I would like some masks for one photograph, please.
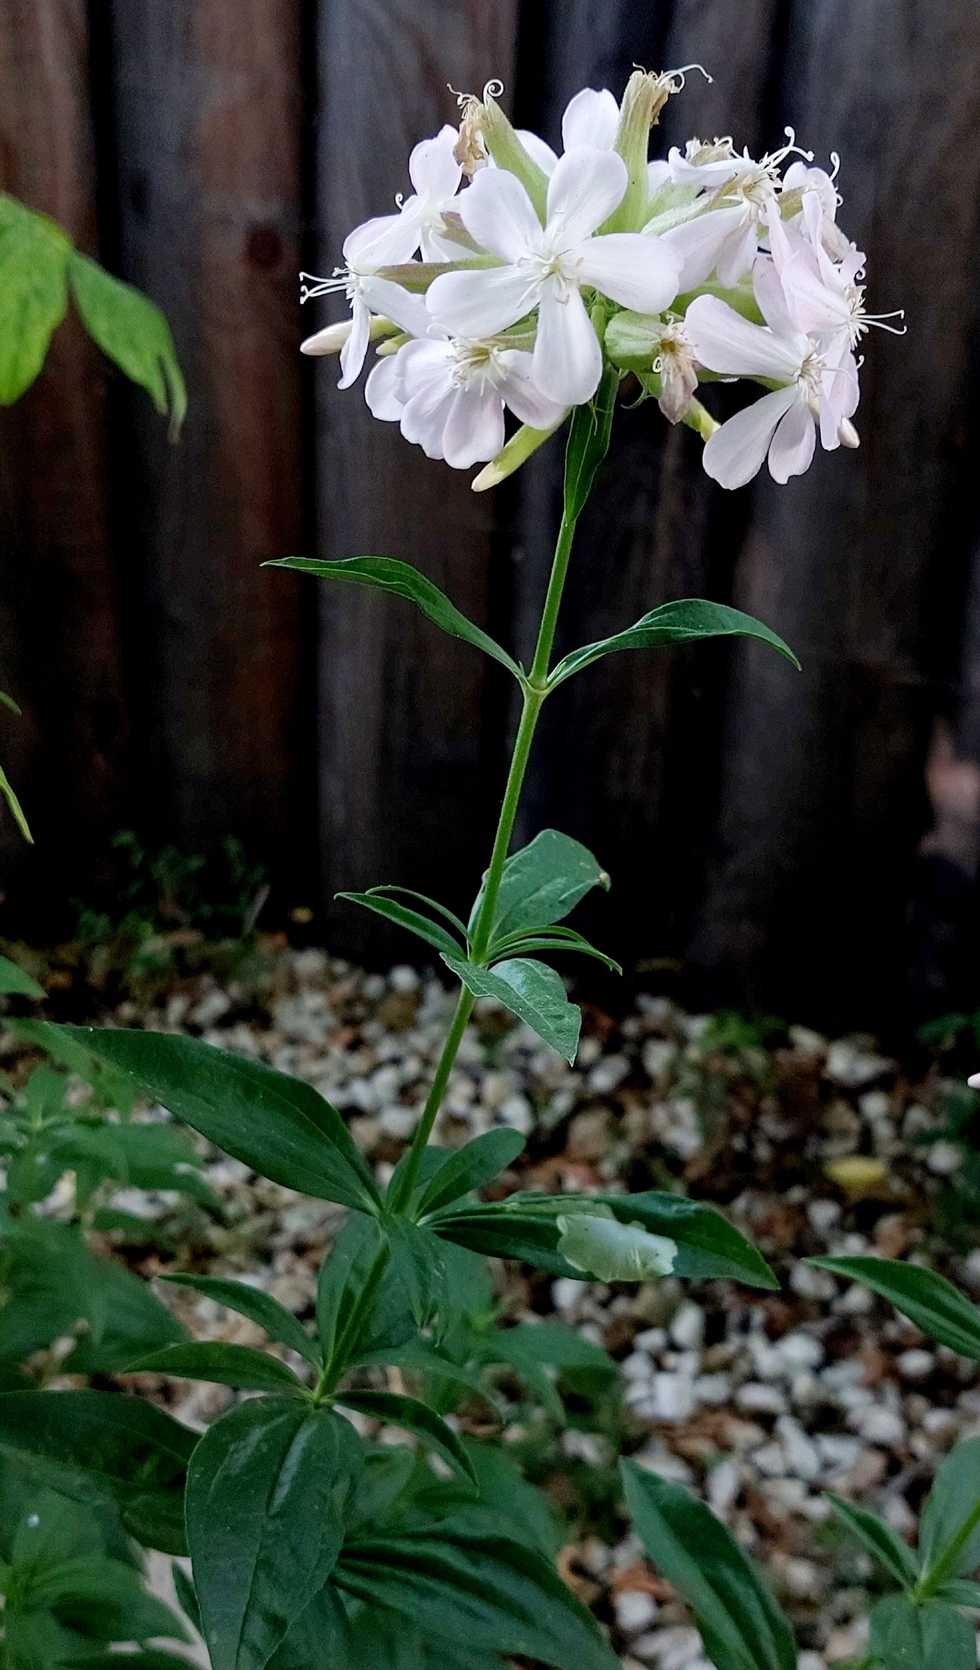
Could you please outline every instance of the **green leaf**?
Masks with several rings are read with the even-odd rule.
[[[43,366],[51,336],[64,317],[67,304],[66,270],[71,243],[54,223],[5,195],[0,194],[0,405],[10,405],[20,397],[34,381]]]
[[[938,1470],[920,1519],[919,1552],[922,1569],[922,1588],[930,1593],[948,1579],[971,1576],[980,1564],[980,1438],[964,1440],[955,1446]]]
[[[556,1220],[559,1233],[559,1252],[574,1268],[602,1281],[646,1281],[672,1273],[678,1249],[676,1243],[668,1238],[651,1233],[638,1223],[619,1222],[607,1208],[604,1215],[578,1211]]]
[[[837,1517],[845,1528],[904,1589],[914,1588],[918,1575],[918,1567],[912,1551],[890,1526],[870,1511],[827,1491],[826,1495]]]
[[[526,1139],[513,1129],[500,1127],[481,1134],[450,1155],[425,1187],[415,1209],[419,1218],[436,1211],[457,1199],[482,1187],[500,1172],[510,1166],[524,1148]]]
[[[466,936],[466,927],[460,918],[447,907],[429,896],[407,887],[391,884],[379,884],[367,890],[370,895],[390,895],[407,897],[427,906],[430,911],[440,916],[451,925],[463,941]]]
[[[379,1252],[388,1242],[377,1221],[353,1217],[343,1227],[321,1265],[316,1302],[317,1324],[324,1360],[338,1369],[343,1365],[333,1362],[337,1347]],[[390,1265],[376,1294],[373,1309],[363,1319],[356,1338],[347,1339],[345,1357],[349,1362],[360,1353],[403,1342],[415,1333],[409,1302],[400,1279],[392,1279]]]
[[[0,956],[0,995],[21,995],[27,997],[41,999],[46,995],[44,989],[28,974],[8,958]]]
[[[212,1301],[247,1317],[265,1330],[268,1335],[296,1352],[314,1367],[320,1366],[320,1355],[299,1319],[271,1295],[246,1283],[224,1278],[174,1273],[161,1278],[169,1282],[201,1293]]]
[[[222,1342],[192,1341],[166,1347],[136,1360],[126,1366],[124,1372],[128,1374],[152,1373],[224,1384],[241,1389],[276,1392],[291,1391],[295,1393],[303,1390],[302,1383],[289,1366],[267,1353],[242,1345]]]
[[[951,1670],[976,1670],[976,1631],[952,1606],[936,1601],[917,1606],[904,1595],[891,1595],[878,1602],[870,1614],[870,1644],[876,1665],[883,1670]]]
[[[191,1038],[138,1031],[69,1027],[60,1030],[124,1075],[201,1134],[263,1176],[307,1195],[328,1199],[360,1211],[374,1211],[382,1204],[374,1179],[338,1112],[312,1086],[253,1061]]]
[[[111,276],[98,263],[75,251],[69,258],[68,270],[74,299],[89,335],[130,380],[146,390],[160,415],[169,415],[172,439],[178,435],[187,410],[187,395],[170,328],[162,312],[137,289]]]
[[[71,1628],[100,1633],[111,1639],[129,1639],[142,1642],[154,1636],[187,1641],[189,1636],[181,1620],[167,1605],[145,1590],[140,1572],[124,1562],[99,1555],[76,1555],[36,1574],[26,1591],[25,1609],[54,1611],[62,1623]]]
[[[87,1390],[72,1392],[9,1392],[0,1397],[0,1453],[30,1464],[33,1479],[83,1503],[111,1503],[121,1510],[127,1529],[140,1541],[171,1554],[184,1554],[183,1489],[186,1468],[198,1437],[151,1404],[118,1394]]]
[[[342,1597],[332,1583],[328,1583],[309,1603],[291,1625],[282,1642],[268,1662],[268,1670],[310,1670],[314,1666],[339,1670],[343,1667],[363,1664],[366,1670],[370,1662],[356,1658],[350,1624]]]
[[[734,608],[700,599],[685,599],[664,604],[641,617],[633,626],[608,638],[588,644],[568,654],[553,669],[548,680],[549,687],[554,688],[568,678],[606,655],[617,651],[643,649],[729,636],[751,637],[766,643],[799,667],[796,656],[778,635],[753,617]]]
[[[574,525],[587,500],[599,468],[608,450],[620,374],[615,368],[607,367],[592,402],[573,409],[566,450],[564,474],[564,521]]]
[[[355,1366],[392,1366],[406,1369],[426,1379],[461,1387],[479,1397],[493,1412],[497,1420],[501,1418],[498,1404],[482,1380],[478,1371],[459,1364],[422,1339],[413,1339],[399,1345],[358,1354],[354,1360]],[[340,1401],[345,1400],[341,1392]]]
[[[576,1055],[582,1012],[568,1000],[561,977],[550,967],[533,959],[512,958],[497,964],[492,970],[485,969],[465,959],[444,954],[442,959],[473,995],[492,999],[500,1003],[531,1028],[547,1044],[572,1064]]]
[[[446,1260],[444,1243],[427,1227],[421,1227],[407,1220],[393,1217],[386,1222],[391,1250],[391,1274],[401,1286],[417,1328],[424,1328],[432,1322],[445,1296],[446,1280]]]
[[[504,866],[492,924],[491,941],[492,949],[514,935],[536,932],[563,919],[591,889],[598,886],[608,890],[611,881],[589,850],[580,843],[556,830],[543,830],[525,847],[510,855]],[[482,907],[482,886],[469,921],[472,928]]]
[[[943,1583],[937,1592],[939,1597],[947,1600],[953,1604],[965,1606],[975,1610],[980,1610],[980,1582],[961,1578],[955,1578]]]
[[[467,1650],[465,1643],[457,1642],[450,1645],[444,1641],[428,1639],[423,1632],[413,1629],[405,1618],[370,1607],[362,1607],[353,1622],[348,1657],[337,1661],[372,1670],[428,1670],[504,1670],[504,1662],[499,1655],[474,1654]]]
[[[129,1652],[118,1652],[114,1650],[87,1652],[80,1656],[60,1661],[66,1670],[193,1670],[192,1664],[185,1657],[157,1648],[151,1648]]]
[[[521,1191],[498,1203],[466,1206],[445,1210],[431,1221],[432,1228],[443,1237],[491,1256],[520,1258],[558,1275],[582,1276],[559,1250],[561,1234],[557,1221],[580,1211],[592,1217],[608,1209],[620,1223],[640,1225],[646,1231],[677,1243],[673,1274],[685,1279],[725,1278],[772,1290],[779,1284],[758,1250],[715,1209],[683,1197],[655,1190],[632,1195],[554,1196]]]
[[[448,1463],[475,1484],[476,1477],[469,1455],[456,1433],[429,1407],[415,1398],[384,1392],[344,1390],[336,1395],[338,1403],[385,1424],[413,1433]]]
[[[214,1670],[262,1670],[333,1568],[343,1540],[345,1510],[360,1456],[358,1442],[351,1426],[327,1410],[315,1410],[292,1399],[260,1398],[238,1405],[209,1428],[195,1450],[189,1467],[186,1499],[187,1532],[205,1636]]]
[[[171,1576],[177,1600],[183,1612],[189,1619],[197,1632],[201,1634],[201,1624],[200,1609],[192,1577],[179,1562],[175,1561],[171,1565]]]
[[[797,1654],[790,1625],[754,1566],[718,1518],[684,1488],[667,1481],[627,1460],[620,1464],[628,1507],[636,1530],[659,1571],[676,1588],[691,1607],[707,1653],[720,1670],[796,1670]]]
[[[0,766],[0,793],[16,823],[24,840],[33,845],[33,836],[21,803],[5,771]]]
[[[490,954],[491,959],[512,954],[526,955],[533,952],[546,951],[571,952],[589,956],[599,961],[612,972],[622,976],[622,967],[617,961],[590,944],[583,936],[574,934],[569,929],[558,938],[555,934],[529,935],[516,935],[509,937],[505,945],[495,944]]]
[[[388,557],[365,556],[331,561],[293,557],[272,560],[263,566],[295,570],[324,578],[362,585],[395,594],[413,603],[431,621],[448,634],[462,639],[481,650],[506,668],[520,681],[523,677],[521,669],[505,650],[457,609],[446,595],[424,575],[408,563]]]
[[[980,1360],[980,1311],[950,1282],[936,1272],[900,1261],[870,1256],[816,1257],[807,1260],[810,1264],[864,1285],[887,1300],[926,1334],[972,1360]]]
[[[561,1670],[619,1670],[619,1661],[606,1644],[594,1620],[560,1580],[547,1558],[513,1541],[456,1528],[444,1536],[436,1529],[412,1529],[412,1534],[364,1538],[346,1545],[333,1577],[339,1588],[370,1605],[397,1613],[425,1633],[465,1645],[469,1651],[530,1658]]]
[[[457,939],[428,917],[372,890],[365,892],[340,892],[334,897],[357,904],[411,932],[441,952],[459,956],[462,949]]]

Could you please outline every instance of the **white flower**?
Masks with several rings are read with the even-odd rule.
[[[680,290],[687,292],[700,286],[714,271],[723,287],[733,287],[751,270],[771,203],[775,203],[779,165],[796,146],[792,129],[787,129],[788,144],[756,162],[745,151],[739,156],[732,151],[730,141],[721,140],[706,149],[707,155],[682,156],[675,147],[669,154],[670,175],[677,184],[702,187],[704,195],[692,205],[692,218],[663,232],[662,238],[681,260]],[[802,153],[811,161],[811,153]]]
[[[619,125],[620,107],[613,93],[607,89],[584,88],[570,100],[563,115],[561,127],[564,152],[583,145],[604,150],[613,150]],[[529,130],[518,130],[518,135],[527,151],[550,178],[559,160],[550,145]]]
[[[505,403],[523,423],[546,431],[559,425],[566,409],[544,397],[531,381],[531,353],[488,343],[444,338],[408,342],[394,354],[383,358],[369,375],[364,395],[374,416],[399,423],[405,439],[421,445],[427,456],[461,469],[494,458],[504,444],[504,407]]]
[[[760,263],[775,279],[774,285],[759,274],[756,294],[770,325],[753,325],[717,297],[699,296],[686,311],[686,326],[699,363],[723,376],[766,378],[782,385],[724,423],[706,443],[703,456],[706,473],[727,489],[744,485],[757,473],[768,455],[770,474],[781,484],[807,470],[813,456],[817,423],[825,450],[857,442],[849,420],[858,402],[857,369],[849,352],[835,356],[821,354],[819,342],[796,327],[781,305],[778,276],[769,262]]]
[[[849,247],[848,239],[836,225],[836,215],[841,199],[836,187],[836,181],[841,161],[835,152],[831,154],[832,170],[829,174],[823,168],[809,166],[799,159],[787,169],[782,180],[783,195],[799,192],[801,196],[801,207],[798,216],[787,216],[787,225],[798,225],[803,210],[802,205],[807,195],[816,194],[823,212],[821,231],[825,248],[834,259],[843,259]]]
[[[501,170],[482,170],[459,199],[459,211],[468,232],[484,248],[501,259],[501,266],[439,275],[431,285],[426,299],[436,321],[455,334],[479,340],[497,334],[537,308],[537,330],[533,354],[533,378],[543,393],[562,405],[582,404],[594,394],[602,373],[602,350],[581,295],[581,286],[592,287],[624,306],[642,312],[660,312],[676,294],[678,264],[657,239],[631,233],[592,236],[622,200],[628,180],[625,164],[615,152],[580,146],[559,160],[548,184],[546,224],[543,228],[524,188],[515,177]]]
[[[443,236],[445,228],[443,213],[458,191],[463,172],[454,155],[459,135],[454,127],[446,124],[435,137],[419,142],[412,150],[408,166],[414,194],[399,202],[398,213],[372,218],[350,233],[343,246],[344,259],[349,267],[363,274],[383,266],[407,262],[421,251],[424,260],[451,259],[459,254],[459,247]]]
[[[340,353],[341,375],[337,386],[345,390],[355,382],[362,369],[371,337],[373,314],[390,319],[411,334],[424,334],[429,324],[428,314],[421,299],[394,283],[371,274],[361,274],[339,268],[331,279],[316,279],[312,275],[302,274],[301,300],[305,301],[319,295],[342,290],[350,303],[352,316]],[[335,352],[340,327],[331,325],[303,341],[301,351],[310,355]]]
[[[980,1073],[969,1076],[968,1082],[969,1088],[976,1090],[980,1090]]]
[[[894,334],[904,334],[904,325],[891,325],[891,319],[904,319],[904,310],[878,315],[868,313],[864,306],[864,253],[843,239],[843,258],[834,262],[828,253],[825,234],[826,216],[822,195],[816,192],[805,194],[799,219],[789,227],[781,220],[777,206],[771,209],[768,218],[770,248],[786,307],[800,328],[820,338],[825,344],[853,348],[873,324]]]
[[[698,386],[695,354],[689,333],[683,320],[670,320],[663,328],[652,370],[659,375],[661,382],[661,393],[658,400],[659,410],[674,425],[683,418]]]

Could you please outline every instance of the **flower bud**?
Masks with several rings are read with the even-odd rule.
[[[548,182],[547,176],[525,148],[517,133],[494,96],[503,90],[500,82],[491,82],[485,87],[482,101],[470,96],[462,102],[463,115],[457,158],[467,165],[462,157],[469,159],[471,172],[474,141],[477,135],[482,139],[487,151],[498,167],[505,169],[520,180],[541,219],[545,219]]]
[[[300,352],[312,356],[327,356],[340,353],[351,334],[353,326],[352,320],[348,319],[328,326],[305,339],[300,345]],[[399,327],[394,322],[376,314],[370,319],[369,336],[371,342],[398,333]]]
[[[545,431],[522,425],[508,441],[497,455],[471,482],[471,489],[476,492],[482,492],[496,486],[521,467],[532,454],[560,427],[560,423]]]

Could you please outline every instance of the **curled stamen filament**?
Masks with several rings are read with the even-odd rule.
[[[663,73],[662,79],[671,85],[675,93],[683,90],[686,84],[686,75],[694,71],[700,73],[708,84],[713,84],[714,79],[704,66],[698,63],[692,63]]]
[[[320,296],[346,289],[350,281],[350,276],[345,268],[334,268],[332,277],[325,278],[302,271],[299,275],[300,283],[300,299],[301,305]]]

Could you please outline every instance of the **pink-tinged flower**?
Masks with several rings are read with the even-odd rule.
[[[906,327],[890,323],[893,319],[904,320],[903,309],[884,314],[869,314],[864,307],[864,278],[865,254],[845,239],[842,259],[833,261],[827,251],[825,207],[821,195],[815,191],[804,194],[800,219],[789,227],[782,222],[777,208],[771,209],[768,218],[770,249],[787,309],[800,328],[829,345],[853,348],[872,325],[901,336]]]
[[[817,340],[795,326],[782,303],[778,277],[770,262],[760,263],[775,282],[757,274],[756,293],[769,325],[753,325],[717,297],[698,297],[687,310],[685,325],[699,363],[722,376],[763,378],[782,385],[724,423],[706,443],[703,456],[705,471],[727,489],[742,486],[754,477],[767,458],[772,478],[782,484],[807,470],[813,456],[818,425],[825,450],[858,443],[849,421],[858,403],[857,371],[851,353],[823,353]]]
[[[480,246],[499,258],[501,266],[442,274],[431,285],[426,298],[434,318],[451,333],[478,340],[490,338],[537,309],[537,328],[533,354],[533,378],[542,392],[560,405],[578,405],[592,398],[602,373],[602,350],[580,292],[586,286],[635,311],[657,313],[670,303],[677,291],[678,262],[657,239],[634,233],[593,235],[623,199],[628,171],[617,153],[581,146],[559,159],[548,185],[546,223],[543,227],[525,190],[515,177],[501,170],[483,169],[459,199],[459,212],[468,232]]]
[[[751,271],[771,206],[777,200],[778,170],[788,154],[797,149],[792,129],[787,129],[787,145],[755,162],[746,152],[736,155],[728,141],[719,141],[687,156],[672,148],[668,159],[671,177],[679,186],[700,187],[702,193],[691,207],[690,218],[662,233],[663,240],[681,260],[680,289],[686,292],[697,288],[715,272],[722,286],[732,288]],[[802,153],[810,161],[812,153]]]
[[[454,127],[446,124],[435,137],[419,142],[412,150],[408,167],[414,193],[399,202],[396,214],[374,217],[352,231],[344,241],[343,254],[347,266],[359,273],[369,273],[383,266],[407,262],[420,252],[425,260],[451,259],[459,255],[459,246],[443,236],[445,229],[443,214],[455,197],[462,178],[462,170],[454,155],[459,135]]]
[[[522,422],[536,429],[549,430],[560,424],[566,409],[542,396],[531,378],[531,353],[483,342],[433,338],[411,342],[378,362],[366,382],[365,397],[374,416],[399,423],[405,438],[420,445],[429,458],[442,459],[456,469],[493,459],[504,445],[504,405]]]

